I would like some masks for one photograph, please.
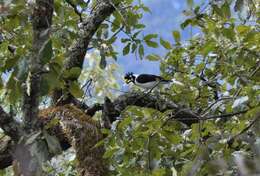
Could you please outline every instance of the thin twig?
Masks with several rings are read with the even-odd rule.
[[[169,116],[171,117],[167,119],[166,122],[166,123],[170,120],[172,119],[177,120],[198,120],[203,121],[207,120],[220,118],[231,117],[237,115],[243,114],[247,112],[248,110],[241,111],[230,113],[219,115],[204,117],[204,118],[200,116],[185,118],[179,117],[181,118],[176,118],[176,117],[179,113],[183,112],[184,109],[180,109],[174,116]]]
[[[245,110],[241,111],[230,113],[220,115],[210,116],[203,118],[202,117],[203,120],[214,119],[220,118],[231,117],[236,115],[243,114],[247,112],[248,112],[248,110]]]
[[[147,159],[148,159],[147,164],[148,170],[151,171],[152,170],[151,165],[151,153],[150,149],[151,151],[150,146],[150,142],[152,135],[150,135],[148,136],[147,147],[148,152],[147,156],[148,154]]]
[[[201,115],[202,117],[206,116],[207,113],[213,106],[222,101],[228,100],[232,100],[234,98],[232,97],[223,97],[219,99],[210,104],[201,114],[203,115]]]
[[[113,34],[110,38],[112,38],[116,36],[119,32],[123,31],[124,26],[121,26],[118,30],[118,31]]]
[[[132,36],[127,32],[123,29],[120,30],[127,35],[133,42],[134,40],[133,36]],[[120,28],[120,26],[111,21],[107,19],[108,20],[104,20],[107,22],[119,28]]]

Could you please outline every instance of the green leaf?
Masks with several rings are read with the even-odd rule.
[[[138,36],[141,31],[142,33],[141,29],[140,31],[135,32],[133,36],[133,38],[137,38],[137,36]]]
[[[131,41],[131,39],[127,38],[123,38],[122,37],[121,42],[124,43]]]
[[[250,27],[248,26],[242,25],[238,25],[240,26],[236,26],[236,30],[239,34],[243,34],[249,32],[250,31]]]
[[[83,96],[83,92],[80,88],[79,83],[78,83],[75,81],[71,83],[69,89],[70,93],[76,98],[79,98]]]
[[[228,2],[226,0],[222,7],[222,9],[224,17],[229,18],[231,17],[230,6]]]
[[[128,54],[130,50],[130,44],[132,43],[128,43],[123,49],[123,54],[124,56]]]
[[[66,70],[63,75],[64,78],[72,79],[76,79],[80,76],[81,72],[81,68],[77,67],[74,67],[69,70]]]
[[[53,55],[52,42],[52,40],[50,39],[44,43],[39,52],[39,56],[40,60],[42,63],[43,64],[45,64],[49,62]]]
[[[147,56],[146,55],[146,59],[152,61],[159,61],[161,59],[160,56],[159,56],[155,54],[151,54]]]
[[[100,57],[101,57],[99,65],[101,69],[105,69],[107,64],[105,51],[102,49],[100,51]]]
[[[164,176],[166,174],[166,170],[163,168],[158,168],[154,170],[153,169],[152,176]]]
[[[106,141],[103,140],[99,141],[99,142],[95,144],[94,148],[96,148],[104,145],[105,142]]]
[[[127,127],[132,121],[132,118],[130,117],[126,117],[128,118],[124,118],[120,123],[118,127],[119,129],[123,129]]]
[[[157,38],[158,36],[158,34],[150,34],[146,35],[143,39],[146,41],[149,41],[154,38]]]
[[[192,19],[188,19],[186,20],[182,23],[180,24],[182,25],[180,25],[182,29],[184,29],[189,25],[192,23]]]
[[[222,15],[223,12],[222,11],[217,5],[213,4],[212,7],[215,13],[221,17],[223,17],[223,13]]]
[[[103,158],[110,158],[120,149],[118,148],[114,148],[106,150],[105,155],[104,153]]]
[[[6,84],[6,88],[8,92],[8,96],[7,97],[8,101],[12,104],[14,104],[18,101],[22,94],[22,92],[21,83],[14,77],[16,77],[16,73],[14,70],[10,76]]]
[[[134,43],[131,45],[131,53],[134,53],[136,51],[137,45],[138,44]]]
[[[151,13],[151,9],[150,11],[149,7],[145,6],[142,6],[142,9],[146,12],[147,12]]]
[[[201,50],[201,53],[204,57],[208,55],[209,53],[210,52],[214,50],[215,46],[215,42],[211,41],[207,41],[209,42],[206,42],[204,46]]]
[[[181,136],[175,134],[171,132],[163,131],[162,133],[165,138],[171,142],[169,143],[175,144],[176,144],[176,145],[181,143],[182,139]]]
[[[149,40],[145,41],[148,46],[150,47],[157,48],[158,46],[157,42],[151,41],[147,41]]]
[[[176,42],[179,43],[181,38],[179,31],[173,31],[172,34]]]
[[[136,24],[134,27],[137,29],[141,29],[145,28],[145,25],[143,24]]]
[[[79,67],[74,67],[72,68],[71,68],[69,72],[70,72],[70,78],[73,78],[71,79],[75,78],[75,79],[79,77],[81,73],[81,68]]]
[[[168,41],[164,40],[161,38],[160,39],[160,43],[164,48],[170,50],[168,49],[172,49],[171,45]]]
[[[50,69],[50,72],[46,74],[44,74],[41,80],[40,85],[40,91],[42,96],[45,95],[49,94],[54,88],[62,88],[63,84],[64,85],[62,81],[59,78],[59,73],[56,72],[52,69]],[[52,64],[53,67],[56,64]]]
[[[0,69],[3,71],[9,70],[8,71],[15,66],[16,66],[18,61],[19,61],[20,57],[17,55],[11,58],[8,58],[5,62],[4,66]]]
[[[144,55],[144,49],[143,45],[140,45],[138,50],[140,58],[142,59]]]
[[[234,36],[235,33],[233,29],[234,28],[229,27],[231,28],[225,28],[222,30],[225,37],[231,40],[234,40],[235,38],[235,34]]]
[[[116,40],[117,38],[118,37],[115,36],[111,37],[108,41],[109,44],[113,44]]]

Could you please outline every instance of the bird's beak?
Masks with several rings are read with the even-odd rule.
[[[132,81],[128,79],[124,79],[127,85],[128,84]]]

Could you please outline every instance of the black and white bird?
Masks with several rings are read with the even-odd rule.
[[[131,72],[127,73],[126,73],[124,78],[126,83],[128,84],[132,82],[134,84],[142,88],[147,89],[151,89],[159,85],[160,84],[167,84],[173,82],[172,80],[167,80],[160,76],[149,74],[145,74],[135,75]]]

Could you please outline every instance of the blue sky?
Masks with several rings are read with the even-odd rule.
[[[151,33],[155,33],[173,43],[172,30],[180,30],[180,24],[184,21],[185,17],[182,12],[187,9],[186,0],[144,0],[145,5],[149,7],[152,13],[145,13],[143,18],[142,23],[146,25],[143,35]],[[136,59],[135,55],[131,54],[123,57],[121,54],[118,58],[119,65],[123,68],[126,73],[131,71],[138,74],[141,73],[147,73],[160,74],[160,68],[159,62],[153,62],[145,60]],[[145,48],[146,55],[147,54],[155,53],[163,57],[166,52],[162,47],[154,49],[152,48]],[[189,27],[186,31],[181,31],[182,39],[190,38],[190,31]],[[119,53],[123,53],[122,52],[123,45],[120,42],[116,43],[117,47]]]

